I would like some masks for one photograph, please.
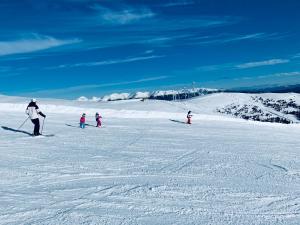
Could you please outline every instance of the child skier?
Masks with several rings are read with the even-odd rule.
[[[99,127],[101,127],[102,123],[101,125],[101,118],[103,118],[99,115],[98,111],[95,116],[95,117],[97,124],[96,126]]]
[[[84,113],[83,113],[80,119],[80,128],[84,129],[85,127],[85,118],[86,114]]]
[[[187,118],[187,124],[191,124],[191,120],[192,116],[191,111],[188,111]]]

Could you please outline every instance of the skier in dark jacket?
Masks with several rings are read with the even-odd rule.
[[[192,116],[191,111],[189,111],[187,115],[187,124],[191,124],[191,119],[193,115]]]
[[[95,115],[95,117],[97,124],[96,126],[99,127],[101,127],[102,124],[101,121],[102,116],[97,112]]]
[[[42,113],[39,109],[39,108],[36,103],[36,99],[32,99],[28,106],[27,105],[26,112],[34,125],[34,130],[33,135],[36,136],[41,135],[40,132],[40,126],[39,115],[40,115],[45,118],[46,116],[46,115]]]

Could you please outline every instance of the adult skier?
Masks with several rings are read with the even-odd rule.
[[[99,127],[101,127],[102,123],[101,125],[101,118],[102,118],[98,112],[95,114],[95,117],[97,124],[96,126]]]
[[[191,119],[193,115],[191,113],[193,112],[189,111],[188,110],[187,119],[187,124],[191,124]]]
[[[31,99],[31,101],[28,105],[26,109],[26,112],[29,117],[34,125],[34,129],[33,134],[35,136],[41,135],[40,132],[40,126],[39,115],[45,118],[46,116],[46,115],[42,113],[39,109],[39,108],[36,103],[36,99]]]

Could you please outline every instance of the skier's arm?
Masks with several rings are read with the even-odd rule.
[[[39,110],[38,114],[45,118],[47,116],[44,114],[40,111]]]
[[[47,116],[44,114],[40,111],[38,106],[36,106],[36,110],[38,114],[45,118]]]

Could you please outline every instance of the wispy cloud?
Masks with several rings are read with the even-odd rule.
[[[196,71],[204,72],[208,72],[220,70],[226,70],[231,69],[233,68],[233,64],[228,63],[226,64],[217,64],[209,65],[201,66],[196,68]]]
[[[300,58],[300,53],[299,53],[295,55],[294,54],[293,58]]]
[[[30,95],[40,95],[38,96],[46,95],[48,96],[53,95],[65,94],[64,95],[75,93],[78,95],[79,92],[86,92],[89,90],[94,90],[99,88],[110,87],[120,86],[125,85],[129,85],[143,83],[162,80],[169,78],[171,77],[169,76],[155,76],[153,77],[149,77],[136,80],[120,82],[107,83],[103,84],[82,85],[78,86],[69,87],[58,89],[54,89],[37,91],[28,93],[25,94]]]
[[[195,4],[195,2],[193,1],[184,0],[180,1],[171,1],[167,3],[160,5],[163,7],[172,7],[183,6]]]
[[[150,50],[147,50],[143,53],[147,54],[150,54],[154,52],[154,50],[153,49],[148,49]]]
[[[265,75],[258,76],[257,78],[262,79],[274,77],[281,77],[296,76],[300,76],[300,72],[298,71],[294,71],[296,72],[287,72],[277,73]]]
[[[81,40],[77,39],[60,40],[53,37],[35,34],[30,36],[30,38],[11,41],[0,42],[0,56],[13,55],[13,54],[28,53],[43,50],[61,46],[66,45],[73,44],[81,42]]]
[[[213,36],[209,36],[191,37],[190,40],[189,45],[204,45],[221,44],[225,44],[233,42],[247,41],[254,40],[268,40],[279,39],[283,37],[283,36],[277,33],[269,33],[271,34],[265,33],[253,33],[251,34],[222,34]]]
[[[260,61],[249,62],[241,64],[232,63],[216,64],[200,66],[195,68],[196,71],[205,72],[209,72],[222,70],[224,71],[240,69],[245,69],[258,67],[265,66],[270,66],[280,64],[288,63],[292,60],[288,59],[272,59],[268,60]]]
[[[274,65],[287,63],[291,61],[288,59],[269,59],[271,60],[260,61],[244,63],[242,64],[236,65],[236,68],[240,69],[255,68],[253,67],[269,66]]]
[[[121,25],[133,23],[145,19],[150,18],[155,16],[155,14],[148,8],[142,7],[144,8],[134,8],[126,7],[126,9],[117,10],[113,10],[109,8],[104,7],[100,5],[93,5],[91,8],[97,11],[99,20],[103,22],[104,23],[116,25]]]
[[[54,67],[50,67],[49,69],[69,68],[80,67],[87,67],[100,66],[117,64],[128,63],[139,61],[152,60],[150,59],[161,58],[165,56],[155,55],[149,55],[151,56],[146,56],[134,57],[122,59],[108,60],[91,62],[79,63],[73,64],[69,64],[61,65]]]

